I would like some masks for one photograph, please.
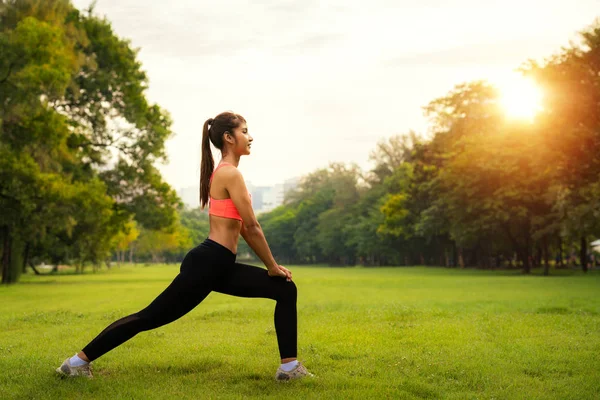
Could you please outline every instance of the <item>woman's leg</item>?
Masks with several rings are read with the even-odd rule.
[[[274,321],[280,355],[282,360],[297,357],[297,311],[296,307],[297,289],[293,281],[288,282],[284,277],[269,277],[266,269],[238,263],[232,263],[226,267],[226,273],[213,290],[222,293],[235,296],[253,298],[268,298],[276,301]]]
[[[218,256],[209,251],[203,250],[198,251],[192,250],[184,259],[181,266],[181,271],[172,282],[150,305],[138,312],[117,320],[106,328],[82,350],[87,358],[92,361],[128,340],[140,332],[154,329],[174,321],[186,314],[198,305],[209,293],[223,274],[222,265],[231,263],[225,262]]]

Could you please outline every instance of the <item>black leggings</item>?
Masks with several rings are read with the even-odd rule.
[[[212,291],[240,297],[276,299],[274,322],[281,359],[297,357],[297,315],[296,304],[297,292],[295,284],[282,277],[269,277],[266,269],[234,262],[236,255],[227,248],[212,240],[206,239],[203,243],[188,252],[181,265],[180,272],[171,283],[150,305],[138,312],[113,322],[82,350],[91,362],[141,332],[150,330],[177,320],[195,307]]]

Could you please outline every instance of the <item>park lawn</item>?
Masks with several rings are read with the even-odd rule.
[[[178,265],[145,266],[137,265],[81,275],[24,276],[19,284],[0,288],[0,399],[55,399],[103,398],[110,399],[311,398],[368,399],[372,398],[483,399],[598,399],[600,388],[600,271],[552,271],[553,276],[524,276],[516,271],[457,270],[432,267],[348,268],[291,267],[298,288],[299,358],[317,378],[287,383],[274,382],[274,374],[279,362],[273,322],[274,301],[266,299],[245,299],[213,293],[192,312],[171,324],[139,335],[94,362],[95,379],[61,379],[53,371],[67,356],[71,356],[111,322],[146,306],[178,273]]]

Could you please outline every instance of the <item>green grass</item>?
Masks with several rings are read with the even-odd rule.
[[[53,371],[65,358],[74,354],[113,320],[141,309],[162,291],[179,270],[174,266],[136,266],[83,275],[24,276],[20,284],[0,288],[0,399],[84,398],[131,399],[173,398],[200,399],[217,398],[347,398],[514,399],[593,399],[600,390],[600,272],[561,272],[564,276],[527,276],[507,271],[451,270],[439,268],[325,268],[291,267],[299,290],[299,357],[319,378],[283,384],[272,379],[279,362],[273,322],[274,301],[263,299],[244,299],[213,293],[192,312],[172,324],[143,333],[94,362],[95,380],[58,378]]]

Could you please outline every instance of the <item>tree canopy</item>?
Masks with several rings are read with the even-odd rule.
[[[170,115],[155,104],[149,104],[145,96],[147,78],[129,42],[117,36],[106,19],[95,16],[92,9],[83,14],[65,0],[13,0],[1,2],[0,15],[0,227],[2,242],[2,280],[6,283],[15,281],[29,258],[47,259],[53,262],[98,263],[109,255],[113,240],[132,218],[142,227],[155,230],[169,229],[178,219],[177,210],[179,200],[173,190],[164,182],[154,166],[154,162],[167,159],[163,143],[172,135]]]

